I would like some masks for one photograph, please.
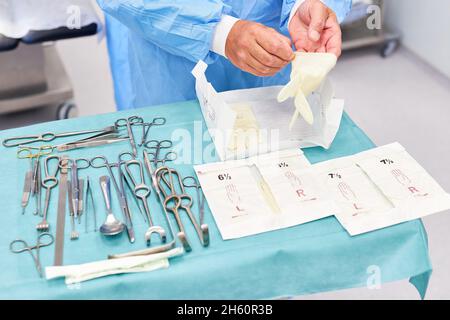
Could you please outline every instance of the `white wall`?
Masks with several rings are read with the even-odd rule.
[[[386,7],[385,18],[386,25],[393,30],[400,32],[403,37],[402,42],[405,46],[444,74],[450,78],[450,0],[385,0]]]

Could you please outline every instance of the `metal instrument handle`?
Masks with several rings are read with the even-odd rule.
[[[112,213],[111,203],[110,201],[111,197],[110,182],[110,178],[107,176],[101,176],[100,179],[100,183],[106,207],[108,213]]]

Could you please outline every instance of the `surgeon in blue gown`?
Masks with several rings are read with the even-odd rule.
[[[285,84],[289,81],[290,66],[289,62],[293,59],[295,50],[310,52],[331,52],[338,56],[341,52],[341,33],[339,25],[350,9],[352,0],[97,0],[106,17],[106,27],[111,66],[118,109],[129,109],[195,99],[194,79],[190,72],[200,58],[208,64],[207,77],[217,91]]]

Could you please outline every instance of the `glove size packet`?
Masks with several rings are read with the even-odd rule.
[[[327,199],[325,190],[315,181],[310,164],[299,149],[281,151],[241,160],[228,161],[195,166],[196,173],[223,239],[233,239],[288,227],[316,220],[334,214],[335,205]]]

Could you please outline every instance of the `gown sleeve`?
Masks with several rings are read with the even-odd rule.
[[[201,59],[206,61],[214,55],[210,50],[215,28],[222,16],[230,11],[229,7],[219,0],[96,0],[105,13],[113,17],[131,30],[169,53],[186,58],[194,62]]]

